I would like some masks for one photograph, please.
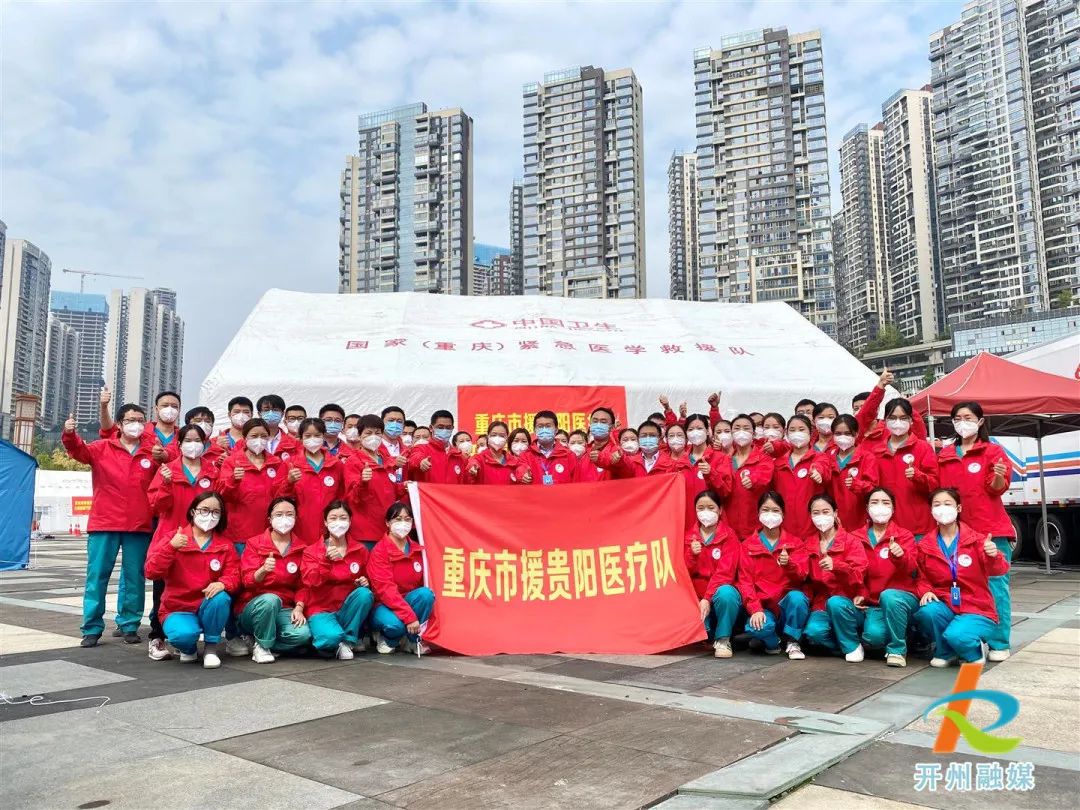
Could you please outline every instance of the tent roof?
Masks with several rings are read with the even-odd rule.
[[[1080,332],[1004,356],[1007,360],[1027,367],[1073,379],[1080,380]]]
[[[16,463],[37,467],[37,457],[27,453],[7,440],[0,439],[0,454],[11,454],[11,459]]]

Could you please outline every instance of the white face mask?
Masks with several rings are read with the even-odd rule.
[[[896,436],[902,436],[907,434],[910,429],[910,422],[905,419],[888,419],[886,422],[887,427],[892,434]]]
[[[849,434],[833,435],[833,441],[838,448],[842,451],[846,451],[852,448],[855,443],[855,437]]]
[[[351,443],[356,442],[359,438],[359,430],[355,427],[349,427],[344,430],[343,435],[345,440]]]
[[[126,437],[134,439],[142,436],[145,430],[145,426],[144,423],[134,422],[123,424],[122,429],[123,433]]]
[[[784,432],[779,428],[763,428],[763,438],[773,441],[780,439]]]
[[[979,427],[978,422],[971,422],[964,420],[953,420],[954,431],[962,438],[968,438],[978,433]]]
[[[958,515],[958,509],[952,505],[941,504],[932,508],[932,515],[936,522],[941,525],[948,525],[956,522]]]
[[[818,514],[811,517],[813,523],[820,532],[826,532],[831,529],[832,529],[835,524],[835,515]]]
[[[287,534],[292,531],[295,525],[295,517],[291,516],[280,516],[272,518],[271,523],[273,530],[280,534]]]
[[[207,440],[210,440],[213,430],[213,425],[210,423],[200,421],[196,421],[191,424],[202,429],[205,436]]]
[[[205,453],[205,447],[203,443],[198,441],[186,441],[181,444],[181,451],[184,457],[192,460],[200,458]]]
[[[307,451],[314,454],[322,449],[324,445],[323,437],[319,436],[309,437],[303,439],[303,445]]]
[[[639,445],[637,441],[630,440],[622,443],[621,446],[624,452],[631,454],[637,453],[639,449]]]
[[[412,529],[412,520],[396,520],[391,522],[389,528],[392,535],[400,539],[403,539],[408,536]]]
[[[687,440],[694,446],[699,446],[705,443],[707,436],[705,429],[695,428],[687,431]]]
[[[511,450],[513,454],[518,455],[526,451],[528,447],[528,443],[520,441],[515,441],[511,446]]]
[[[782,523],[783,517],[781,513],[773,512],[767,512],[763,511],[759,513],[759,521],[764,528],[773,529],[777,527]]]
[[[361,442],[362,446],[366,449],[373,452],[379,449],[382,444],[382,438],[377,434],[369,434],[362,439]]]
[[[831,432],[833,420],[825,417],[822,417],[815,420],[816,427],[819,434],[828,434]]]
[[[809,434],[802,431],[790,432],[787,437],[788,440],[791,445],[796,448],[801,448],[807,446],[809,443]]]
[[[746,430],[735,430],[732,434],[733,442],[740,447],[744,447],[748,445],[752,442],[754,435],[752,431]]]
[[[507,441],[507,437],[499,435],[490,435],[488,438],[488,445],[492,450],[501,451],[505,446]]]
[[[686,439],[680,436],[673,436],[668,439],[668,446],[672,451],[678,452],[684,449],[686,445]]]
[[[332,520],[327,523],[327,528],[331,536],[337,538],[343,537],[348,531],[350,527],[350,522],[347,518],[340,520]]]
[[[720,515],[716,512],[711,510],[698,510],[696,513],[698,521],[703,527],[711,527],[717,524]]]
[[[412,434],[403,434],[401,437],[401,442],[404,447],[409,447],[413,446],[414,439]]]
[[[893,507],[883,504],[872,504],[868,506],[868,513],[874,523],[881,524],[886,524],[891,518],[893,514]]]
[[[764,428],[761,426],[755,426],[753,432],[754,438],[759,440],[765,438],[766,434]]]
[[[405,446],[421,446],[429,444],[429,439],[425,438],[420,438],[419,439],[415,439],[410,443]]]
[[[159,421],[169,424],[174,424],[179,416],[179,411],[176,407],[169,406],[158,409],[158,415]]]
[[[572,444],[568,447],[574,455],[578,457],[583,456],[586,450],[586,446],[583,444]]]
[[[242,428],[247,422],[251,418],[249,414],[241,412],[237,412],[230,416],[230,423],[238,430]]]
[[[246,446],[253,454],[258,455],[265,451],[267,444],[267,438],[258,437],[254,438],[246,439]]]
[[[193,524],[203,532],[208,532],[215,528],[220,523],[220,517],[212,515],[201,515],[196,513],[193,518]]]
[[[299,426],[302,420],[298,419],[290,419],[286,420],[285,424],[287,432],[294,436],[298,434]]]
[[[473,447],[472,443],[468,441],[463,441],[457,445],[457,449],[464,455],[470,455],[472,451]]]
[[[726,449],[731,447],[733,440],[733,434],[728,431],[724,431],[717,434],[722,448]]]

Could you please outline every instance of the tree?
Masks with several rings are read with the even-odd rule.
[[[936,381],[936,375],[933,370],[934,369],[928,367],[925,372],[923,376],[923,388],[928,387]]]
[[[1074,295],[1070,289],[1065,289],[1060,291],[1055,301],[1059,308],[1067,308],[1072,306],[1074,302]]]
[[[911,345],[911,341],[905,338],[895,324],[886,323],[879,330],[877,336],[866,344],[865,352],[872,352],[889,350]]]
[[[91,470],[89,466],[76,461],[70,458],[62,446],[45,447],[40,439],[35,442],[34,453],[38,463],[39,469],[46,470],[79,471],[86,471]]]

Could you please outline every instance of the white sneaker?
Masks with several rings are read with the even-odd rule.
[[[1001,662],[1007,660],[1010,656],[1011,653],[1009,649],[999,650],[990,649],[986,657],[989,662]]]
[[[160,639],[150,639],[148,647],[148,656],[151,660],[158,661],[170,659],[173,656],[166,646],[164,640]]]
[[[956,662],[956,658],[950,659],[935,657],[930,660],[930,666],[936,668],[944,668],[948,667]]]
[[[788,642],[785,648],[785,652],[790,660],[805,660],[805,656],[798,642]]]
[[[852,652],[845,654],[845,660],[848,662],[860,662],[864,661],[865,655],[864,649],[860,643]]]
[[[729,638],[725,638],[721,639],[717,639],[713,644],[714,650],[714,657],[719,658],[731,658],[733,655],[733,650]]]
[[[204,652],[203,667],[206,669],[213,669],[221,667],[221,661],[218,655],[212,652]]]
[[[181,652],[179,659],[181,663],[193,663],[198,661],[198,654],[197,652],[189,654]]]
[[[381,633],[375,633],[374,638],[376,645],[377,652],[380,654],[389,654],[394,652],[396,648],[395,646],[391,646],[384,638]]]
[[[890,667],[906,667],[906,660],[905,656],[898,654],[888,654],[886,657],[886,664]]]
[[[245,657],[251,654],[251,649],[244,636],[228,637],[225,642],[225,650],[227,655],[231,657]]]
[[[259,664],[273,663],[276,659],[274,655],[260,644],[256,642],[253,649],[252,658],[252,662]]]
[[[342,641],[338,645],[336,653],[336,658],[340,660],[351,660],[354,658],[354,654],[351,648],[346,642]]]

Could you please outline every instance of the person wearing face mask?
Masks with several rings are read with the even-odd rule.
[[[352,533],[370,549],[385,531],[384,515],[386,510],[392,503],[405,497],[405,486],[398,481],[398,470],[393,459],[386,454],[383,435],[384,423],[380,417],[374,414],[368,414],[361,417],[359,424],[361,449],[350,457],[345,470],[346,500],[352,508]]]
[[[271,501],[266,513],[268,528],[248,539],[241,556],[242,591],[234,607],[240,631],[255,638],[251,659],[256,664],[274,663],[277,654],[307,646],[311,640],[305,609],[308,598],[307,590],[302,581],[301,568],[306,546],[292,533],[296,523],[296,503],[289,497],[276,497]]]
[[[786,441],[791,450],[775,459],[772,486],[792,508],[787,515],[786,529],[797,536],[806,537],[814,530],[807,507],[811,498],[824,492],[832,476],[834,465],[831,457],[816,451],[810,447],[812,425],[810,417],[795,415],[788,420]]]
[[[159,537],[152,544],[145,563],[146,575],[164,584],[159,607],[163,648],[165,639],[180,652],[180,663],[195,663],[198,659],[197,643],[201,634],[204,640],[203,668],[220,668],[221,662],[216,649],[230,614],[232,596],[241,589],[240,561],[232,544],[220,536],[227,524],[225,508],[219,495],[208,490],[196,495],[185,511],[185,519],[167,535]],[[160,660],[172,656],[168,655],[151,659]]]
[[[204,464],[210,464],[219,469],[225,456],[225,452],[213,436],[214,426],[214,419],[213,412],[205,406],[197,406],[188,411],[184,417],[185,425],[192,425],[201,429],[206,439],[204,443],[204,450],[201,460]],[[180,448],[177,444],[178,457]]]
[[[406,422],[404,410],[398,406],[388,406],[382,410],[380,415],[384,424],[383,435],[384,455],[393,460],[393,467],[395,468],[397,483],[404,483],[406,470],[408,450],[412,440],[410,435],[407,444],[405,440],[405,428]]]
[[[685,458],[677,459],[662,451],[660,446],[661,436],[660,428],[650,420],[641,424],[637,431],[637,444],[640,451],[633,453],[617,451],[610,454],[606,460],[616,479],[675,473],[684,474],[691,469]],[[707,486],[699,479],[694,486],[694,496]]]
[[[854,414],[859,426],[859,434],[861,441],[869,445],[874,445],[887,439],[890,434],[885,424],[877,418],[878,410],[884,400],[886,388],[894,382],[894,374],[885,368],[880,376],[877,385],[870,391],[856,395],[852,402]],[[927,439],[926,425],[920,415],[913,410],[911,432],[917,439]]]
[[[722,499],[730,494],[732,484],[731,467],[726,453],[705,446],[696,448],[689,446],[689,430],[682,425],[668,425],[666,432],[666,452],[681,470],[686,484],[686,526],[693,526],[696,518],[694,503],[696,496],[705,489],[713,489]],[[695,439],[700,440],[700,431],[707,432],[707,420],[702,414],[688,416],[683,424],[699,426],[693,428]],[[694,454],[695,448],[699,454]]]
[[[360,430],[359,423],[362,415],[353,413],[345,416],[344,425],[341,435],[350,456],[360,451],[361,447],[360,442]]]
[[[934,640],[934,656],[931,661],[932,667],[945,667],[959,659],[965,663],[982,661],[987,643],[998,636],[998,618],[990,585],[990,577],[1007,575],[1010,563],[999,550],[990,532],[980,533],[960,521],[961,497],[954,489],[937,489],[930,495],[931,513],[938,528],[919,539],[916,550],[919,579],[916,586],[920,606],[914,615],[914,621],[926,636]]]
[[[660,395],[659,401],[663,409],[662,415],[665,427],[687,421],[688,417],[688,407],[686,402],[680,403],[678,417],[671,408],[669,398],[665,395]],[[714,392],[707,397],[707,401],[710,406],[708,420],[710,424],[715,424],[721,417],[719,406],[721,392]],[[650,416],[650,422],[654,418]]]
[[[261,419],[255,418],[245,422],[242,438],[245,444],[229,454],[223,462],[214,486],[222,496],[231,516],[224,536],[239,546],[238,553],[243,553],[242,544],[251,536],[256,534],[265,526],[267,506],[286,484],[287,466],[276,457],[266,452],[268,428]]]
[[[952,424],[957,437],[955,442],[943,448],[937,456],[940,486],[957,490],[964,501],[964,523],[980,535],[990,534],[1001,555],[1009,562],[1017,533],[1002,503],[1002,497],[1008,490],[1013,469],[1004,450],[990,440],[983,409],[977,401],[957,402],[951,409]],[[988,660],[998,662],[1006,660],[1010,653],[1011,605],[1008,574],[990,577],[989,583],[999,620],[998,631],[989,641]]]
[[[474,447],[471,434],[465,431],[459,431],[454,436],[452,440],[453,446],[457,448],[464,458],[468,459],[473,455]]]
[[[588,451],[588,436],[584,430],[577,429],[568,434],[567,448],[579,459],[579,468],[590,465],[580,462],[584,457]]]
[[[173,391],[163,391],[158,394],[154,402],[157,421],[149,421],[145,426],[142,440],[151,445],[153,458],[159,463],[174,460],[180,454],[175,440],[180,412],[180,396]],[[100,438],[107,439],[116,432],[116,427],[106,406],[101,409],[102,417],[99,434]]]
[[[282,429],[285,412],[285,400],[276,394],[262,395],[257,402],[257,409],[259,416],[267,425],[269,434],[267,446],[268,451],[284,461],[289,461],[291,457],[298,454],[302,447],[299,441],[286,430]]]
[[[301,422],[307,418],[306,408],[300,405],[289,405],[285,410],[284,426],[288,434],[299,441],[299,427]]]
[[[143,440],[146,420],[145,411],[136,404],[122,405],[115,416],[121,430],[87,445],[77,432],[73,414],[66,420],[61,438],[64,448],[73,460],[89,465],[91,469],[93,495],[88,523],[86,583],[83,596],[82,647],[96,646],[104,629],[105,596],[118,554],[123,550],[116,622],[125,643],[139,643],[138,629],[144,610],[145,583],[143,566],[150,541],[152,516],[147,492],[158,465],[153,456],[150,444]]]
[[[928,442],[917,438],[912,433],[913,411],[909,401],[903,398],[894,398],[886,404],[886,427],[889,434],[887,439],[871,446],[877,460],[879,481],[895,495],[895,519],[897,523],[912,532],[917,540],[934,529],[934,522],[927,505],[927,496],[938,486],[939,472],[936,454]]]
[[[710,419],[702,414],[690,414],[683,423],[688,449],[688,461],[692,466],[696,466],[702,461],[707,461],[711,465],[713,457],[717,451],[715,447],[715,441],[710,441]]]
[[[508,427],[505,422],[497,421],[489,425],[487,434],[488,446],[468,461],[463,481],[466,484],[493,485],[508,485],[516,483],[515,472],[519,462],[508,449]]]
[[[403,443],[412,448],[429,444],[432,437],[431,432],[431,428],[427,426],[416,426],[411,434],[405,434],[403,437]],[[411,442],[406,442],[406,439],[411,439]],[[406,466],[406,473],[408,468]]]
[[[742,605],[736,585],[740,543],[732,529],[721,521],[722,501],[718,493],[708,490],[699,493],[692,502],[695,513],[693,528],[686,534],[684,550],[686,563],[698,598],[701,617],[717,658],[728,658],[732,656],[731,636]]]
[[[331,456],[346,458],[351,454],[347,444],[341,439],[345,424],[345,412],[342,406],[333,403],[329,403],[320,408],[319,417],[323,422],[325,428],[324,435],[325,449]]]
[[[432,611],[436,595],[424,583],[424,559],[419,541],[413,528],[413,514],[408,504],[399,502],[392,505],[385,514],[385,534],[372,551],[368,564],[368,576],[377,601],[371,620],[377,651],[381,654],[390,654],[401,644],[409,653],[428,652],[421,639],[422,630]]]
[[[250,399],[241,396],[230,399],[227,406],[230,423],[229,428],[218,436],[219,446],[227,453],[235,449],[237,444],[244,438],[243,429],[247,422],[252,418],[254,407]]]
[[[518,459],[518,464],[515,475],[519,483],[543,486],[576,482],[579,460],[566,446],[556,442],[557,418],[554,412],[547,410],[536,412],[533,423],[536,440]]]
[[[419,439],[410,452],[407,469],[407,475],[410,480],[427,483],[456,484],[460,483],[468,460],[453,444],[452,440],[455,433],[453,414],[447,410],[437,410],[431,415],[430,442],[420,444]]]
[[[325,451],[324,443],[324,423],[317,419],[305,419],[300,426],[300,432],[302,452],[294,454],[284,469],[285,481],[274,493],[292,498],[296,503],[297,518],[294,534],[302,544],[317,542],[324,532],[324,512],[328,503],[344,499],[349,475],[349,469],[342,457],[336,457]]]
[[[613,451],[619,447],[615,433],[617,422],[614,412],[609,408],[603,406],[594,410],[590,415],[590,422],[586,437],[586,451],[580,458],[578,473],[580,482],[593,482],[611,480],[610,472],[599,465],[600,454],[606,450]]]
[[[829,495],[821,494],[811,499],[808,510],[815,530],[806,540],[809,565],[806,588],[810,601],[810,613],[803,635],[808,642],[831,651],[839,650],[848,662],[862,662],[866,656],[859,637],[865,615],[855,606],[854,599],[863,595],[867,560],[863,545],[858,539],[838,525],[836,503]]]
[[[711,446],[713,450],[729,455],[732,451],[733,443],[731,423],[727,420],[721,419],[714,424]]]
[[[569,433],[562,429],[556,431],[555,439],[558,443],[564,446],[569,446]]]
[[[816,407],[816,402],[805,397],[798,402],[794,410],[794,415],[800,415],[812,420],[814,408]]]
[[[417,424],[413,421],[406,418],[401,438],[401,442],[404,448],[410,448],[413,446],[415,433],[418,428]]]
[[[531,436],[527,430],[523,428],[517,428],[512,431],[509,436],[509,445],[512,455],[516,458],[522,456],[529,448],[531,441]]]
[[[853,599],[855,608],[863,612],[862,642],[867,647],[885,649],[887,666],[906,667],[907,637],[912,617],[919,606],[916,594],[917,559],[914,536],[893,521],[893,495],[886,488],[877,487],[869,493],[867,509],[870,523],[852,534],[862,544],[867,561],[863,593]],[[837,628],[837,635],[856,633],[857,621],[846,622],[844,630]]]
[[[756,442],[764,439],[764,414],[757,412],[752,412],[749,414],[754,427],[754,438]]]
[[[194,497],[211,491],[218,474],[217,468],[203,459],[207,443],[205,434],[200,426],[189,424],[177,432],[177,443],[181,452],[181,457],[158,468],[148,490],[148,498],[152,513],[158,521],[151,542],[151,547],[174,536],[175,532],[190,522],[189,507]],[[151,627],[148,654],[152,660],[163,660],[172,657],[164,643],[165,637],[159,609],[165,582],[160,578],[153,578],[153,600],[150,615]]]
[[[812,444],[813,449],[822,453],[829,453],[832,449],[832,424],[839,414],[835,406],[826,402],[818,402],[813,409],[814,434]]]
[[[488,439],[487,435],[479,435],[476,440],[476,445],[474,449],[474,454],[477,454],[487,448]]]
[[[787,422],[781,414],[774,412],[770,412],[763,417],[762,424],[761,438],[755,438],[755,445],[767,455],[774,458],[786,455],[790,447],[785,438]]]
[[[366,574],[369,553],[364,544],[350,535],[352,512],[343,500],[329,502],[324,511],[324,526],[321,542],[312,543],[305,549],[301,565],[301,580],[307,592],[306,612],[313,645],[317,651],[325,656],[333,655],[339,660],[352,660],[355,652],[364,650],[360,640],[360,631],[374,604],[374,599]]]
[[[733,447],[730,459],[732,478],[731,490],[725,503],[725,518],[740,539],[752,534],[758,528],[758,501],[771,484],[775,462],[755,445],[753,420],[749,414],[739,414],[732,422],[732,437]]]
[[[850,531],[862,527],[866,521],[866,496],[878,483],[877,457],[866,445],[857,442],[858,425],[853,416],[845,414],[835,418],[831,427],[828,455],[833,459],[834,468],[827,490],[838,505],[838,517],[841,525]]]
[[[763,494],[759,500],[758,529],[742,541],[738,569],[738,587],[745,610],[749,616],[744,631],[765,645],[766,654],[780,654],[782,641],[789,660],[801,660],[805,658],[799,643],[809,614],[809,600],[801,588],[807,576],[809,564],[804,540],[783,528],[785,509],[784,498],[778,493],[770,491]]]
[[[640,457],[640,445],[637,431],[631,428],[625,428],[618,433],[618,444],[611,443],[600,452],[598,458],[598,466],[604,470],[609,480],[619,480],[636,477],[636,466],[627,460]]]

